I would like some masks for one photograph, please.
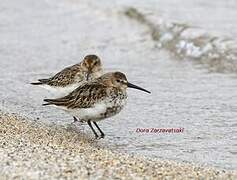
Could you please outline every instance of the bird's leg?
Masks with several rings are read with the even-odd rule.
[[[99,127],[96,122],[93,122],[101,134],[101,138],[104,138],[105,134],[103,132]]]
[[[78,120],[74,115],[73,117],[74,121],[72,122],[74,123],[78,121]]]
[[[88,124],[92,130],[96,138],[100,137],[98,135],[92,126],[91,121],[87,121]]]
[[[78,122],[83,123],[84,121],[75,117],[74,115],[73,117],[74,121],[72,122],[74,123]]]

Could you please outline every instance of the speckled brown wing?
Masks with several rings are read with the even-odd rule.
[[[106,88],[107,87],[102,84],[101,84],[94,82],[89,82],[91,83],[87,83],[79,87],[72,92],[68,95],[64,97],[56,99],[45,99],[44,101],[49,103],[43,105],[51,105],[51,104],[59,106],[63,106],[69,109],[82,108],[88,108],[93,107],[96,103],[100,102],[105,99],[107,94]]]
[[[80,71],[80,67],[77,63],[76,65],[71,66],[64,69],[58,73],[54,76],[50,78],[46,81],[43,83],[51,86],[55,86],[64,87],[71,84],[75,81],[75,76],[78,76]],[[83,81],[83,77],[81,74],[81,81]],[[77,78],[77,82],[79,80],[80,82],[80,78],[78,78]]]

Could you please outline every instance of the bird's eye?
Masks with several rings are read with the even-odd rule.
[[[95,65],[99,64],[98,63],[97,60],[94,64]]]
[[[115,80],[119,83],[120,83],[120,80],[119,79]]]

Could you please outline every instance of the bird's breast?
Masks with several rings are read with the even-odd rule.
[[[123,109],[126,104],[127,100],[127,96],[126,93],[119,92],[121,93],[118,93],[111,95],[109,99],[107,101],[106,111],[101,115],[105,117],[105,118],[110,117],[118,113]]]

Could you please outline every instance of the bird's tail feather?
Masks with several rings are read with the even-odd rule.
[[[42,85],[44,83],[40,82],[33,82],[29,84],[36,85]]]
[[[40,85],[45,84],[50,80],[48,79],[38,79],[39,82],[33,82],[29,84],[36,85]]]
[[[62,106],[66,104],[66,103],[65,99],[60,98],[58,99],[44,99],[45,103],[46,102],[48,103],[43,104],[43,106],[50,105]]]
[[[51,105],[50,103],[43,103],[45,104],[41,104],[44,106]]]
[[[48,82],[50,80],[48,79],[38,79],[39,82],[43,83],[43,84]]]

